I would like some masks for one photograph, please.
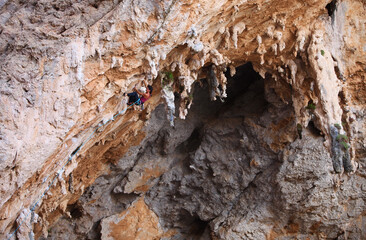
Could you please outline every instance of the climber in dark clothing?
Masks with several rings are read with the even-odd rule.
[[[145,81],[144,80],[144,85],[148,87],[147,88],[143,87],[138,90],[135,86],[133,89],[134,92],[128,93],[127,95],[129,98],[128,103],[126,104],[131,105],[135,104],[138,105],[142,105],[150,98],[152,94],[153,88],[151,85],[147,85]],[[139,97],[140,96],[142,97]]]
[[[131,105],[135,103],[137,104],[139,100],[139,97],[137,92],[130,92],[132,93],[128,93],[127,95],[129,98],[128,103],[126,104]]]

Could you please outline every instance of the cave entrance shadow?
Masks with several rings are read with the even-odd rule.
[[[176,171],[174,178],[167,177],[165,181],[163,176],[161,179],[162,186],[166,184],[164,191],[159,188],[159,183],[149,190],[146,196],[146,203],[159,217],[160,224],[168,229],[172,228],[177,230],[178,234],[171,239],[210,239],[210,221],[203,217],[197,212],[188,211],[183,202],[192,204],[189,194],[180,194],[179,187],[183,181],[189,181],[189,176],[192,172],[190,165],[191,155],[201,146],[204,136],[206,123],[209,125],[211,120],[215,121],[225,118],[241,119],[246,114],[256,114],[262,110],[267,104],[264,97],[264,80],[253,68],[252,63],[247,63],[236,68],[236,74],[231,78],[229,71],[226,72],[227,84],[227,96],[222,103],[218,97],[216,101],[211,101],[208,80],[202,79],[194,84],[193,89],[193,102],[192,107],[189,111],[186,120],[181,120],[177,119],[176,130],[178,132],[186,126],[190,124],[195,126],[190,136],[184,141],[176,147],[175,152],[179,152],[183,156],[174,160],[171,166],[179,166],[180,171]],[[187,186],[195,190],[191,190],[193,195],[195,191],[202,191],[202,188],[192,185]],[[213,176],[214,174],[210,168],[205,172],[205,176]],[[176,106],[177,110],[179,106],[179,95],[177,93]],[[235,115],[230,116],[231,113],[235,113]],[[240,114],[236,114],[239,110]],[[165,204],[169,204],[168,208]]]
[[[256,81],[263,80],[263,78],[254,70],[251,62],[249,62],[236,68],[236,73],[232,78],[227,70],[225,74],[228,80],[227,90],[227,94],[228,96],[226,100],[227,104],[235,100],[238,96],[243,94],[246,90],[247,91],[251,84],[252,84]]]
[[[200,79],[200,81],[194,83],[193,88],[193,103],[191,108],[189,111],[187,118],[194,116],[195,117],[199,116],[200,118],[205,119],[216,118],[219,111],[229,107],[237,98],[247,92],[249,88],[254,82],[262,80],[263,82],[263,78],[254,70],[251,61],[236,68],[236,74],[231,78],[229,71],[224,72],[227,79],[227,98],[222,99],[222,102],[218,96],[216,101],[211,101],[209,94],[209,85],[207,79]],[[180,108],[179,107],[179,95],[177,95],[176,105],[176,109]],[[218,89],[222,90],[221,85]],[[263,87],[263,94],[264,92],[264,85]]]
[[[205,221],[201,220],[198,216],[192,216],[187,210],[183,209],[180,212],[181,221],[178,227],[181,228],[183,224],[183,226],[184,226],[181,232],[182,236],[175,236],[177,237],[172,239],[182,239],[183,236],[185,240],[187,236],[189,240],[202,239],[206,239],[205,236],[207,232],[208,231],[206,231],[209,226],[209,221]]]

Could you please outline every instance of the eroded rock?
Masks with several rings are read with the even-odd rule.
[[[177,228],[176,235],[195,238],[213,236],[226,239],[244,238],[251,239],[296,237],[301,238],[365,238],[364,226],[365,154],[364,120],[365,90],[365,2],[352,0],[332,1],[225,1],[71,1],[57,0],[52,3],[45,1],[1,1],[0,6],[1,109],[0,150],[0,232],[5,239],[24,218],[24,214],[37,202],[35,213],[40,216],[37,223],[27,220],[18,236],[46,236],[50,227],[60,218],[60,230],[54,229],[50,235],[75,231],[74,238],[86,235],[96,239],[100,220],[124,212],[132,200],[146,193],[147,208],[154,210],[163,228]],[[227,92],[228,76],[227,67],[234,76],[234,68],[250,61],[263,80],[260,93],[257,87],[239,88],[233,99]],[[128,92],[143,79],[155,88],[143,111],[126,109],[123,93]],[[175,117],[186,118],[186,124],[176,118],[173,129],[167,125],[164,109],[160,104],[162,93],[166,97],[170,125]],[[112,198],[117,202],[116,208],[108,206],[104,212],[94,205],[87,211],[88,200],[101,205],[108,204]],[[174,78],[167,91],[161,83],[162,72],[171,72]],[[197,97],[193,93],[202,79],[208,79],[210,87],[203,81],[207,93]],[[218,102],[208,103],[209,98],[228,102],[224,110]],[[166,203],[167,209],[163,209],[152,196]],[[188,228],[195,223],[199,228]],[[98,188],[109,189],[107,193]],[[175,116],[175,107],[180,112]],[[238,69],[236,77],[242,74]]]

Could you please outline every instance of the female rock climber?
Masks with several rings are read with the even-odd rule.
[[[139,105],[141,104],[143,108],[144,101],[145,102],[150,98],[152,94],[153,88],[152,86],[147,84],[146,81],[143,81],[143,83],[145,87],[142,87],[138,90],[135,85],[135,87],[133,89],[134,92],[126,94],[129,98],[127,105],[132,105],[134,104]],[[139,100],[139,96],[141,96],[140,98]]]

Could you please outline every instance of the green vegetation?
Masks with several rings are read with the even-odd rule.
[[[170,71],[166,71],[168,72],[163,72],[163,73],[162,77],[161,82],[163,86],[166,86],[172,83],[173,81],[174,83],[174,76],[172,72]]]
[[[339,136],[338,134],[336,139],[339,141],[347,141],[348,139],[348,137],[347,136],[343,134],[339,134]]]
[[[336,138],[336,140],[340,143],[343,148],[344,151],[347,151],[348,150],[350,146],[347,142],[348,142],[348,138],[347,135],[343,134],[338,134]],[[340,127],[338,123],[337,125]],[[335,126],[335,127],[339,128],[336,126]]]
[[[335,125],[334,123],[334,127],[335,127],[340,130],[342,128],[340,124],[336,123]]]
[[[316,108],[316,105],[313,103],[308,103],[308,106],[307,104],[306,109],[313,110],[317,109]]]
[[[349,144],[344,141],[342,141],[340,142],[344,149],[347,150],[348,150],[350,146],[349,145]]]
[[[323,50],[321,50],[321,55],[324,56],[325,55],[325,51]]]
[[[165,73],[167,77],[170,81],[174,81],[174,77],[172,72],[167,72]]]

